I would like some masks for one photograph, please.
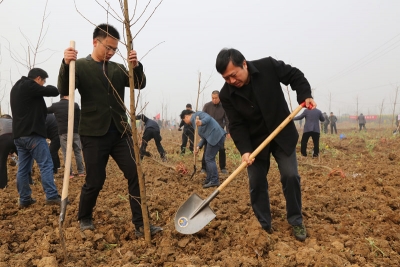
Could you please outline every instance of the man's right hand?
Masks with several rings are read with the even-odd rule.
[[[253,163],[255,159],[253,158],[251,161],[249,158],[251,154],[252,153],[247,152],[249,153],[244,153],[242,156],[242,162],[246,162],[247,164],[247,166],[253,165],[251,164]]]
[[[69,65],[69,64],[72,60],[76,61],[77,59],[77,57],[78,51],[76,50],[71,47],[67,48],[64,52],[64,60],[65,64]]]
[[[182,129],[180,128],[178,128],[178,131],[182,131]]]

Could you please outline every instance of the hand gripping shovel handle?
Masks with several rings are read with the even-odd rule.
[[[258,146],[256,150],[253,151],[249,157],[249,161],[253,159],[273,140],[281,131],[300,111],[305,106],[305,102],[304,102],[298,106],[276,129]],[[242,162],[240,166],[217,188],[214,192],[201,203],[198,208],[194,210],[192,214],[190,215],[189,219],[192,219],[198,213],[214,199],[241,171],[247,167],[247,162]]]
[[[75,60],[71,60],[69,66],[69,94],[68,117],[67,145],[66,157],[65,162],[63,184],[61,200],[61,207],[59,225],[60,234],[61,242],[64,252],[66,258],[67,256],[64,237],[62,230],[65,217],[66,213],[66,209],[68,202],[68,193],[70,174],[71,165],[72,147],[73,138],[74,118],[74,108],[75,100],[74,102],[75,82]],[[75,41],[70,41],[70,47],[75,48]]]

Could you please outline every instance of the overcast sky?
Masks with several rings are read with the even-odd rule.
[[[147,85],[141,95],[142,104],[148,102],[145,114],[152,117],[161,112],[162,105],[167,107],[167,118],[176,118],[187,103],[195,104],[198,87],[198,77],[201,72],[201,87],[204,91],[199,100],[199,109],[211,99],[211,92],[222,88],[223,80],[215,69],[215,57],[222,48],[231,47],[239,50],[250,60],[271,56],[299,68],[310,82],[319,109],[326,112],[332,111],[337,114],[356,114],[358,101],[358,113],[378,114],[383,100],[385,114],[392,114],[396,87],[400,87],[400,0],[368,0],[304,1],[290,0],[285,1],[255,0],[206,0],[200,1],[164,0],[135,39],[134,46],[140,58],[148,53],[142,60],[147,78]],[[41,45],[42,52],[38,54],[36,67],[44,68],[49,74],[48,84],[56,85],[58,73],[64,49],[68,47],[70,40],[75,40],[79,57],[85,57],[92,52],[92,39],[93,25],[108,21],[122,33],[123,25],[108,14],[95,0],[77,0],[78,13],[72,0],[48,0],[44,29],[47,33]],[[36,45],[40,30],[46,0],[4,0],[0,5],[0,76],[0,81],[2,112],[9,112],[9,94],[12,82],[16,82],[22,75],[27,75],[28,70],[10,58],[9,44],[14,54],[25,57],[27,42],[24,36]],[[135,35],[142,27],[160,1],[152,1],[143,16],[138,19],[148,1],[141,0],[136,9],[135,20],[140,19],[131,29]],[[119,1],[110,0],[111,6],[120,16]],[[295,92],[290,91],[293,109],[297,106]],[[133,14],[135,1],[130,1],[130,14]],[[48,104],[58,101],[58,97],[46,100]],[[120,43],[121,54],[126,56],[126,51]],[[117,54],[112,60],[122,62]],[[399,103],[395,112],[400,112]],[[97,1],[105,6],[104,0]]]

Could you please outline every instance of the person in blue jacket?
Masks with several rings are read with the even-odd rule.
[[[197,126],[198,131],[198,135],[202,138],[196,148],[194,152],[198,153],[199,149],[202,148],[205,143],[207,143],[207,149],[205,152],[205,156],[207,176],[204,182],[203,187],[204,188],[214,187],[219,186],[219,177],[216,163],[215,159],[218,152],[223,146],[224,144],[226,133],[218,123],[216,120],[206,113],[201,111],[195,112],[191,110],[183,110],[179,117],[187,124],[191,124],[193,128]]]
[[[322,113],[319,109],[316,108],[311,110],[305,109],[303,113],[295,117],[294,120],[301,120],[305,117],[305,124],[301,141],[301,152],[302,156],[307,157],[307,144],[310,137],[312,138],[314,146],[313,157],[319,157],[319,146],[320,132],[319,121],[324,122],[325,119]]]
[[[142,137],[142,141],[140,149],[140,157],[142,161],[145,155],[150,157],[150,153],[146,151],[147,146],[149,141],[152,139],[154,139],[158,151],[163,162],[167,160],[165,151],[161,144],[162,136],[161,138],[160,132],[160,128],[157,122],[153,120],[149,119],[149,118],[142,114],[140,114],[136,116],[136,120],[141,120],[143,121],[145,125],[144,132]]]

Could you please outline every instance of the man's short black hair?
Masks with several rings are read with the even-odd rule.
[[[221,50],[217,56],[216,63],[216,68],[219,73],[222,74],[224,73],[230,61],[232,61],[232,64],[237,67],[243,67],[243,63],[245,59],[245,58],[241,52],[237,50],[232,48],[228,49],[229,48],[225,48]]]
[[[186,106],[186,108],[192,108],[192,106],[189,102]]]
[[[116,28],[108,24],[99,24],[94,30],[93,35],[93,39],[100,38],[100,39],[104,39],[108,36],[110,36],[115,39],[120,40],[120,36],[118,30],[117,32]]]
[[[35,78],[40,77],[41,79],[45,79],[49,77],[48,76],[47,72],[42,69],[38,68],[33,68],[29,71],[28,76],[28,78],[33,79],[37,79]]]
[[[215,94],[219,96],[219,92],[220,93],[218,90],[214,90],[212,93],[212,95],[216,95]]]
[[[184,109],[180,115],[180,118],[183,120],[187,114],[188,115],[195,113],[193,112],[195,111],[185,109],[185,111]]]

